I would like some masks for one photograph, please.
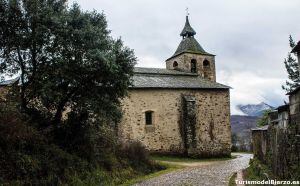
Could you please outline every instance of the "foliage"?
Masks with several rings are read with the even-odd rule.
[[[2,0],[0,4],[1,15],[0,16],[1,27],[0,36],[0,57],[3,61],[1,67],[1,72],[11,75],[20,73],[21,81],[21,97],[23,109],[28,112],[37,111],[51,120],[53,124],[59,124],[62,118],[62,114],[67,107],[72,109],[81,107],[93,114],[100,114],[112,118],[117,121],[120,116],[118,108],[120,98],[126,95],[127,88],[130,84],[130,78],[136,59],[132,50],[123,46],[121,39],[115,40],[110,37],[104,14],[93,12],[82,12],[77,4],[73,4],[68,10],[65,0],[14,0],[4,1]]]
[[[287,57],[284,62],[285,66],[286,69],[288,74],[288,79],[290,79],[286,81],[286,85],[283,85],[282,87],[286,92],[290,92],[300,85],[299,67],[296,58],[294,58],[293,54],[292,54],[289,52]],[[291,49],[295,47],[295,43],[292,37],[290,35],[289,38],[289,44]]]
[[[70,185],[106,185],[110,182],[110,185],[117,185],[135,177],[147,174],[163,168],[149,160],[145,148],[136,142],[132,146],[129,144],[123,145],[127,148],[117,148],[119,147],[114,136],[107,132],[107,136],[101,130],[96,136],[94,132],[89,133],[80,131],[83,135],[76,136],[68,134],[66,141],[54,144],[49,141],[49,137],[30,124],[30,118],[19,112],[14,107],[4,106],[2,102],[0,108],[6,108],[4,112],[0,112],[0,183],[20,185],[26,184],[43,185],[72,184]],[[66,145],[67,142],[71,142],[71,136],[75,140],[72,144]]]
[[[273,110],[269,109],[264,111],[262,116],[258,119],[257,124],[257,126],[261,127],[262,126],[268,125],[268,116],[270,112],[273,112],[271,111]]]
[[[250,150],[248,146],[249,146],[249,145],[245,139],[239,135],[235,133],[232,133],[231,137],[232,141],[232,145],[231,150],[233,152],[246,152]]]
[[[228,186],[236,186],[237,185],[235,180],[237,179],[237,173],[234,173],[230,178]]]
[[[20,87],[15,87],[7,94],[8,98],[0,101],[0,183],[16,185],[60,185],[64,184],[77,185],[117,185],[135,176],[149,173],[163,168],[149,160],[148,152],[142,145],[136,142],[120,145],[117,139],[115,127],[121,116],[120,105],[120,99],[126,96],[136,59],[132,50],[124,46],[120,39],[114,40],[110,35],[104,13],[81,11],[79,5],[73,4],[69,9],[65,0],[0,0],[0,69],[1,75],[20,75]]]
[[[276,177],[274,176],[269,168],[257,159],[255,158],[250,160],[249,166],[244,172],[245,180],[254,181],[258,181],[273,179]]]

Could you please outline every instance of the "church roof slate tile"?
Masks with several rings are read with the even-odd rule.
[[[137,74],[159,74],[164,75],[162,74],[167,75],[183,75],[198,76],[197,74],[193,73],[186,72],[175,70],[166,69],[162,68],[151,68],[139,67],[135,67],[134,69],[134,73]]]
[[[214,55],[207,52],[206,52],[194,37],[195,34],[196,36],[196,33],[192,27],[191,26],[189,22],[188,16],[186,16],[186,22],[184,27],[181,33],[180,34],[183,38],[174,54],[168,59],[166,60],[168,60],[179,55],[183,53],[192,53],[205,55],[209,55],[214,56]]]
[[[188,16],[186,16],[186,20],[185,25],[181,33],[180,32],[180,36],[192,36],[196,34],[195,30],[192,28],[189,22],[189,20]]]
[[[134,89],[149,88],[174,89],[228,89],[231,87],[213,82],[205,79],[194,73],[180,72],[181,71],[163,69],[153,68],[142,68],[138,67],[140,68],[135,68],[135,72],[132,78],[133,83],[134,84],[130,87]]]

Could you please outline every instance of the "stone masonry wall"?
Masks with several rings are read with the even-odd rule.
[[[191,72],[191,60],[196,58],[197,64],[196,69],[197,67],[197,73],[203,77],[210,79],[210,80],[215,82],[216,81],[215,66],[215,60],[214,56],[204,55],[194,54],[186,53],[173,58],[172,58],[166,61],[166,68],[169,69],[178,69],[182,71]],[[210,67],[209,68],[205,68],[203,65],[203,62],[205,59],[209,61],[210,65]],[[172,64],[176,61],[178,63],[178,67],[174,68]]]
[[[122,101],[123,118],[119,126],[119,136],[122,141],[133,140],[137,140],[143,143],[149,150],[162,153],[184,153],[184,144],[181,131],[182,101],[182,95],[190,95],[195,97],[196,103],[196,146],[193,150],[193,154],[200,156],[221,156],[230,154],[231,142],[230,111],[229,90],[179,90],[157,89],[133,89],[129,91],[129,96]],[[153,111],[153,125],[145,125],[145,111]]]

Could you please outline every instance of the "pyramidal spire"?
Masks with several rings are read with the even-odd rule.
[[[185,37],[190,37],[195,35],[196,33],[192,27],[190,25],[188,16],[187,14],[186,19],[185,25],[181,33],[180,32],[180,36]]]

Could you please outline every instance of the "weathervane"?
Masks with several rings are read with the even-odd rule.
[[[186,16],[189,16],[189,10],[187,6],[186,11]]]

